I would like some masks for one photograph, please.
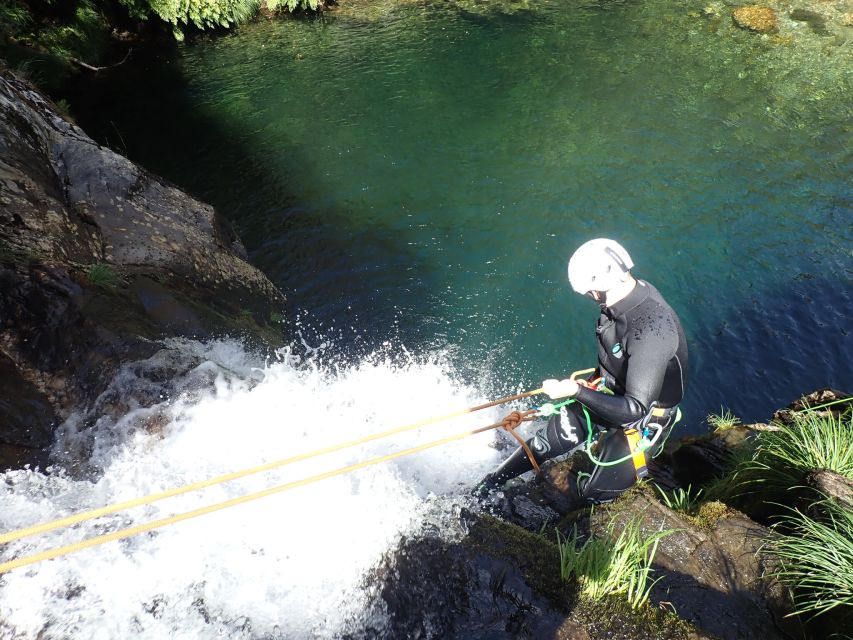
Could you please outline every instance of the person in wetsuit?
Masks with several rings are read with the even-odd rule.
[[[579,247],[569,260],[568,273],[572,289],[599,302],[601,311],[596,327],[598,350],[598,369],[591,379],[601,379],[595,386],[569,379],[543,381],[543,392],[553,399],[576,399],[564,407],[526,442],[538,462],[585,448],[590,425],[594,436],[604,434],[592,474],[578,476],[576,480],[578,494],[588,502],[605,502],[613,499],[630,487],[645,473],[644,461],[660,451],[676,419],[677,406],[684,396],[687,374],[687,343],[678,317],[654,286],[631,275],[632,261],[626,250],[614,240],[594,239]],[[506,481],[534,468],[520,446],[496,471],[485,478],[481,486],[487,490],[502,486]],[[650,448],[638,456],[632,455],[640,450],[637,441],[643,434],[655,433],[661,431]]]

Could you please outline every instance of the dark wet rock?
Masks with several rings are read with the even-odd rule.
[[[450,543],[431,536],[404,541],[375,571],[368,582],[380,584],[377,594],[389,619],[389,627],[375,633],[377,638],[496,639],[552,637],[564,620],[568,592],[559,575],[559,566],[554,545],[542,540],[542,544],[524,544],[514,552],[504,553],[494,547],[509,543],[507,539],[499,540],[494,534],[511,525],[490,524],[485,523],[473,525],[470,535],[461,543]],[[543,548],[549,562],[532,570],[531,565],[543,558]]]
[[[576,583],[561,580],[558,550],[553,536],[538,535],[491,517],[466,514],[468,534],[458,542],[450,542],[429,535],[403,541],[368,578],[367,583],[375,585],[376,604],[391,619],[388,627],[358,633],[353,637],[479,640],[528,639],[580,640],[630,638],[634,640],[711,640],[708,636],[660,610],[649,607],[634,611],[616,599],[590,603],[577,598]]]
[[[0,430],[0,445],[40,449],[50,441],[53,428],[73,410],[99,396],[121,363],[148,357],[159,348],[155,340],[172,336],[202,337],[218,333],[245,336],[261,344],[280,340],[272,319],[283,308],[283,296],[265,276],[245,261],[245,251],[233,232],[213,208],[194,199],[121,156],[92,142],[79,128],[64,119],[33,87],[6,72],[0,72],[0,373],[0,397],[4,398],[4,422]]]
[[[788,15],[792,20],[797,21],[806,22],[810,27],[813,32],[819,35],[826,36],[833,35],[828,29],[826,25],[827,21],[826,17],[815,11],[803,9],[795,9]]]
[[[669,456],[667,461],[671,466],[673,475],[679,486],[698,486],[708,483],[724,474],[732,455],[731,437],[709,435],[704,437],[688,439],[678,444]],[[746,428],[737,427],[730,431],[746,436]],[[674,487],[663,487],[668,489]]]
[[[798,622],[784,616],[791,611],[785,590],[780,585],[765,577],[771,568],[767,556],[757,553],[769,534],[768,530],[738,513],[721,507],[714,522],[706,521],[704,527],[674,512],[643,491],[636,488],[605,509],[594,510],[591,517],[591,530],[596,535],[606,535],[607,524],[615,517],[617,532],[631,519],[637,519],[644,534],[648,535],[661,530],[674,531],[661,541],[654,563],[657,577],[661,578],[654,588],[651,596],[654,601],[672,606],[679,616],[705,632],[724,639],[741,640],[797,637],[800,632]]]
[[[764,6],[744,6],[733,9],[732,16],[735,26],[762,34],[774,33],[778,31],[778,20],[774,9]]]
[[[560,516],[556,511],[548,506],[539,505],[525,495],[518,495],[508,499],[505,503],[505,509],[510,512],[504,515],[509,520],[528,530],[534,531],[538,531],[545,527],[550,523],[556,523]]]

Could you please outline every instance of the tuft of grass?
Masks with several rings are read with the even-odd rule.
[[[770,489],[786,490],[801,484],[808,473],[815,469],[825,469],[853,479],[853,414],[846,417],[806,411],[795,414],[789,423],[774,423],[778,430],[764,431],[757,436],[756,445],[751,456],[742,461],[738,470],[743,478],[742,482],[753,487],[761,486]]]
[[[727,431],[741,424],[741,420],[728,410],[721,407],[720,414],[709,414],[706,418],[706,423],[713,428],[714,433],[717,434]]]
[[[707,529],[713,528],[717,521],[722,518],[733,512],[726,504],[716,499],[709,500],[703,495],[704,489],[699,489],[694,492],[690,484],[686,489],[680,488],[667,492],[655,484],[660,496],[661,501],[670,509],[681,514],[689,522],[699,527]]]
[[[118,286],[124,282],[120,275],[118,275],[110,265],[101,263],[97,263],[90,265],[86,275],[89,282],[94,285],[106,288],[113,288]]]
[[[779,534],[768,542],[761,552],[776,556],[780,561],[780,568],[773,575],[793,589],[796,607],[792,615],[806,615],[818,616],[838,607],[853,607],[853,510],[847,509],[829,500],[819,502],[826,517],[819,521],[793,508],[774,525],[774,529],[792,532],[785,534]]]
[[[670,492],[667,492],[656,484],[655,487],[658,491],[662,502],[670,509],[674,511],[690,515],[696,512],[703,490],[699,489],[693,493],[692,485],[688,485],[686,489],[680,487]]]
[[[581,596],[595,601],[610,596],[624,596],[631,608],[637,608],[647,603],[654,582],[648,581],[652,563],[660,540],[673,531],[660,531],[648,536],[643,535],[638,521],[633,520],[624,525],[614,543],[609,539],[590,538],[580,545],[577,529],[565,539],[557,532],[557,537],[562,579],[569,580],[573,574],[579,583]],[[614,533],[615,522],[611,521],[608,527],[608,538]]]

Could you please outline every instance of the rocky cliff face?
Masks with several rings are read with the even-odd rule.
[[[85,406],[105,388],[119,363],[148,356],[158,348],[157,339],[170,336],[240,335],[268,343],[277,340],[276,321],[285,301],[279,290],[260,272],[249,264],[239,240],[213,208],[196,200],[123,157],[93,142],[76,126],[62,117],[32,86],[0,70],[0,414],[0,466],[39,459],[33,455],[50,443],[53,429],[75,406]]]

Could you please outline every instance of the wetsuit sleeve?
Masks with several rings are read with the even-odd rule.
[[[671,336],[669,331],[646,331],[629,345],[629,356],[624,395],[609,395],[581,387],[576,397],[582,403],[603,419],[612,424],[626,425],[641,419],[646,413],[651,403],[659,398],[661,389],[669,360],[674,356],[678,345],[678,335]]]

